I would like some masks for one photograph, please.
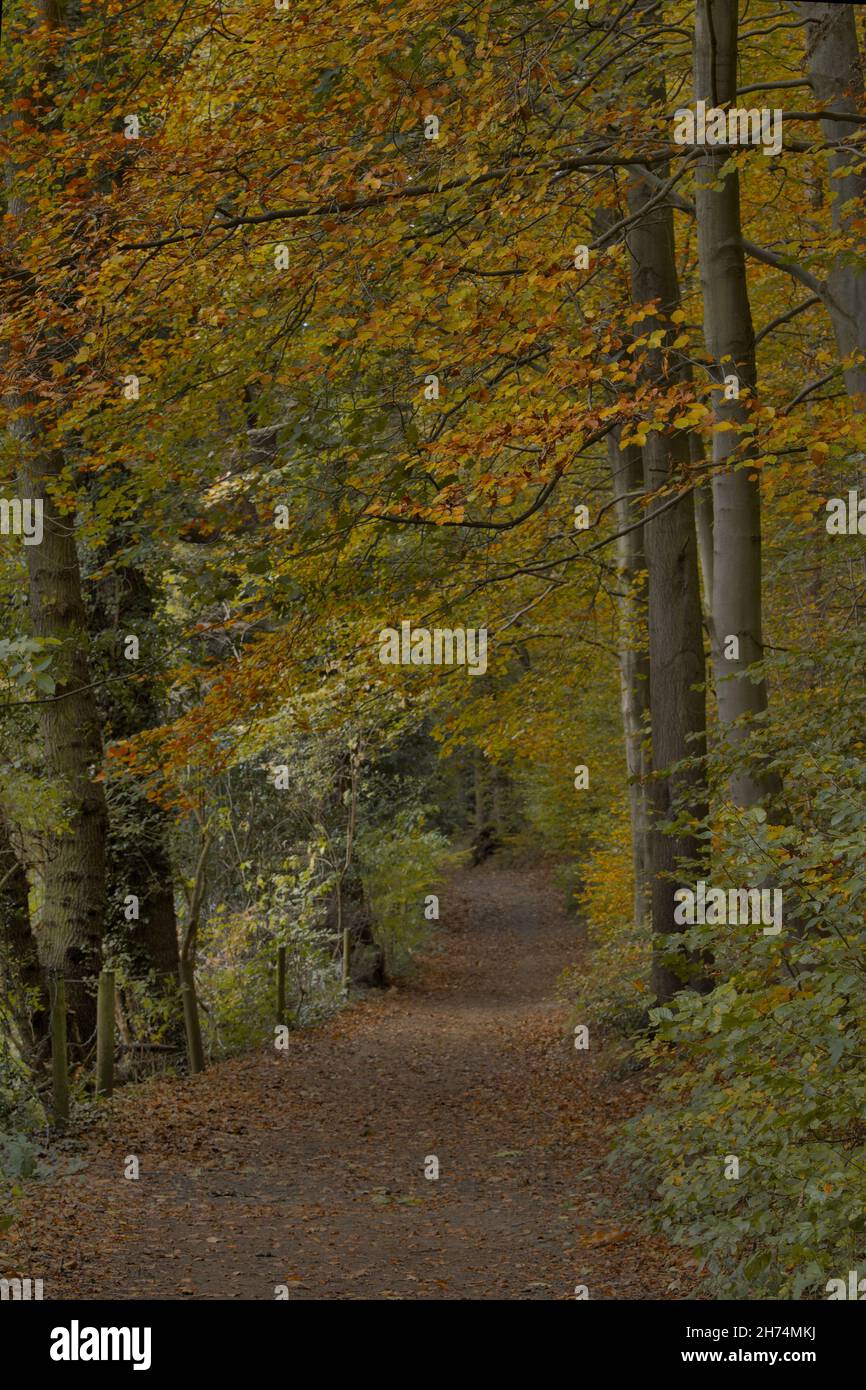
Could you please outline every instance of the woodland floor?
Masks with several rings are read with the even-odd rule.
[[[412,983],[383,994],[374,992],[316,1030],[293,1035],[286,1055],[268,1049],[215,1065],[197,1079],[162,1078],[119,1090],[94,1124],[63,1146],[85,1164],[75,1173],[27,1185],[17,1221],[0,1243],[0,1273],[43,1278],[48,1299],[274,1299],[276,1284],[288,1284],[291,1299],[569,1299],[580,1282],[594,1299],[681,1299],[693,1297],[700,1283],[688,1258],[636,1233],[604,1162],[613,1124],[639,1107],[642,1081],[607,1077],[593,1052],[576,1052],[554,989],[559,973],[582,956],[581,928],[565,915],[548,873],[491,867],[459,874],[441,895],[441,930]],[[424,1179],[424,1158],[434,1153],[440,1161],[439,1181]],[[123,1179],[128,1154],[140,1159],[140,1180]]]

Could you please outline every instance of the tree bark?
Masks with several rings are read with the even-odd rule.
[[[863,149],[859,143],[855,146],[831,148],[827,155],[833,231],[851,239],[851,248],[837,253],[826,281],[827,303],[840,357],[844,359],[853,353],[866,353],[866,272],[863,268],[864,244],[860,226],[866,189],[866,176],[859,171]],[[837,112],[864,113],[864,87],[854,8],[851,4],[797,3],[791,5],[793,12],[806,17],[806,72],[819,105]],[[858,411],[866,410],[866,365],[853,364],[844,371],[846,388]],[[833,120],[821,122],[823,135],[831,146],[846,140],[863,130],[859,124]],[[837,172],[843,168],[848,171],[840,178]]]
[[[204,830],[190,895],[187,921],[184,928],[179,958],[179,975],[182,994],[190,1074],[197,1075],[205,1069],[205,1062],[195,978],[197,940],[207,881],[207,863],[210,846],[210,832]]]
[[[712,482],[702,482],[695,486],[695,514],[704,622],[710,639],[711,651],[714,647],[715,635],[712,611],[713,578],[714,572],[713,553],[714,535]],[[703,443],[699,436],[694,433],[690,437],[690,457],[693,473],[704,468],[705,461]]]
[[[642,516],[643,464],[641,450],[635,444],[620,448],[618,439],[612,432],[607,439],[614,496],[618,499],[615,510],[617,531],[624,532],[617,541],[619,636],[619,660],[622,718],[628,776],[634,888],[633,911],[636,925],[644,925],[649,904],[651,866],[648,792],[650,767],[648,717],[650,702],[650,663],[643,630],[646,622],[646,561],[643,527],[633,525]]]
[[[666,1002],[689,980],[702,987],[697,965],[683,954],[675,966],[668,960],[674,932],[674,894],[685,864],[702,860],[701,840],[690,829],[667,834],[662,824],[677,811],[685,810],[697,821],[703,820],[707,811],[702,762],[705,751],[705,676],[693,496],[688,486],[690,456],[688,435],[675,430],[668,433],[651,432],[643,449],[644,482],[648,494],[671,486],[686,487],[675,506],[651,504],[643,531],[647,565],[652,767],[651,819],[652,923],[655,942],[652,983],[657,1001]],[[627,239],[632,259],[632,295],[636,305],[657,303],[640,324],[641,334],[663,328],[666,346],[677,333],[670,317],[680,305],[671,205],[663,203],[643,212],[650,197],[646,184],[636,176],[629,181],[629,214],[639,216]],[[660,349],[646,354],[642,371],[648,380],[662,380],[666,369]]]
[[[46,442],[45,412],[37,420],[40,398],[11,390],[3,403],[13,414],[8,430],[17,447],[17,469],[22,497],[43,500],[43,541],[25,547],[29,581],[29,605],[32,634],[56,643],[52,672],[56,683],[54,696],[38,702],[38,718],[47,776],[61,792],[67,823],[50,838],[41,873],[41,901],[37,914],[36,935],[41,966],[66,981],[65,995],[72,1022],[71,1046],[80,1056],[96,1030],[95,980],[98,973],[105,912],[105,860],[106,804],[101,784],[96,781],[102,762],[101,734],[89,669],[87,627],[72,508],[61,511],[54,494],[65,490],[61,482],[65,461],[62,450]],[[8,162],[5,173],[10,190],[7,205],[11,263],[19,264],[17,237],[26,240],[33,215],[15,185],[17,170]],[[64,356],[67,344],[47,341],[29,366],[47,376],[51,358]],[[41,19],[53,28],[64,22],[62,6],[52,0],[40,0]],[[49,68],[45,73],[46,85],[55,76]]]
[[[714,380],[712,625],[714,674],[720,722],[732,747],[743,745],[749,730],[734,722],[762,713],[767,707],[766,684],[748,677],[749,668],[762,659],[761,547],[760,480],[747,464],[741,429],[748,421],[747,402],[754,398],[756,383],[755,345],[742,242],[738,173],[731,169],[722,179],[719,173],[731,154],[727,146],[707,146],[697,164],[696,191],[699,260],[704,309],[704,334]],[[695,98],[715,107],[736,103],[737,0],[698,0],[695,33],[694,68]],[[769,777],[741,769],[732,776],[730,790],[734,804],[745,808],[761,801],[775,788]]]
[[[38,716],[47,776],[61,789],[67,824],[54,833],[45,854],[36,932],[40,959],[44,968],[65,977],[67,1006],[72,1019],[71,1047],[81,1050],[96,1031],[95,987],[105,915],[105,845],[107,818],[103,786],[96,780],[102,764],[101,732],[88,660],[87,625],[72,514],[61,513],[52,494],[64,465],[60,453],[45,448],[35,436],[29,415],[12,427],[21,449],[20,474],[22,496],[44,499],[44,533],[41,545],[27,546],[32,634],[56,642],[52,672],[56,683],[53,697],[39,700]]]

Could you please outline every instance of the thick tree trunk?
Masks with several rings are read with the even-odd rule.
[[[634,919],[637,926],[645,923],[649,903],[651,866],[648,794],[650,765],[647,719],[650,701],[650,662],[645,643],[646,605],[645,578],[646,560],[642,525],[627,531],[642,516],[643,464],[641,451],[635,444],[621,448],[613,433],[607,436],[614,496],[619,499],[615,511],[617,531],[624,532],[617,541],[619,633],[619,660],[622,716],[628,777],[634,887]]]
[[[747,402],[754,397],[756,378],[754,337],[742,244],[738,172],[731,170],[721,179],[720,172],[731,152],[724,146],[707,146],[696,167],[696,201],[700,271],[703,294],[705,343],[712,360],[715,429],[713,435],[713,510],[712,619],[714,672],[720,721],[733,745],[741,745],[749,733],[744,727],[732,728],[733,722],[767,709],[765,682],[749,679],[746,671],[763,657],[761,587],[760,483],[753,471],[743,465],[742,427],[747,421]],[[737,0],[698,0],[695,34],[695,97],[713,107],[736,103]],[[759,773],[739,772],[733,776],[730,789],[734,804],[746,807],[761,801],[774,786]]]
[[[44,499],[44,534],[41,544],[27,547],[31,627],[35,636],[57,642],[52,670],[56,684],[54,696],[38,703],[38,715],[47,775],[61,793],[68,824],[54,834],[44,856],[42,898],[37,914],[37,937],[40,959],[45,970],[65,977],[67,1006],[73,1019],[72,1046],[83,1047],[96,1031],[95,981],[100,967],[100,948],[105,916],[105,845],[107,818],[102,784],[96,780],[102,764],[101,732],[88,661],[86,619],[72,514],[59,510],[52,494],[62,468],[63,458],[34,439],[29,416],[12,427],[21,447],[20,473],[22,496]]]
[[[67,823],[50,837],[41,865],[41,899],[36,910],[36,937],[41,965],[49,974],[63,977],[72,1026],[71,1047],[80,1054],[96,1034],[96,986],[105,913],[105,858],[106,806],[101,784],[95,780],[101,770],[102,750],[100,729],[89,669],[86,621],[72,509],[61,511],[53,493],[69,491],[60,481],[65,461],[61,450],[45,441],[48,424],[39,397],[10,391],[3,404],[14,413],[8,431],[17,446],[17,465],[21,497],[43,501],[43,535],[41,543],[26,546],[31,627],[34,635],[54,642],[52,671],[56,684],[54,697],[39,700],[38,717],[47,777],[60,792]],[[17,238],[27,241],[32,214],[16,185],[18,173],[11,160],[5,168],[11,263],[20,264]],[[64,356],[68,345],[45,340],[28,367],[47,375],[51,359]],[[52,29],[65,21],[62,7],[53,0],[40,0],[38,17]],[[49,90],[57,75],[47,67],[44,86]],[[32,94],[43,101],[43,91]]]

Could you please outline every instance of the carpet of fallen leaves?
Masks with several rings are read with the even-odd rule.
[[[369,995],[317,1030],[292,1035],[288,1053],[266,1050],[216,1064],[196,1079],[163,1078],[123,1089],[101,1107],[99,1120],[62,1145],[84,1165],[75,1173],[27,1184],[17,1220],[0,1245],[5,1276],[42,1277],[47,1298],[272,1299],[282,1283],[292,1299],[568,1299],[584,1283],[591,1299],[681,1299],[694,1297],[700,1283],[686,1255],[636,1233],[604,1161],[616,1122],[639,1109],[646,1080],[611,1081],[590,1051],[576,1051],[555,992],[557,976],[584,952],[579,925],[565,915],[547,872],[489,867],[459,874],[441,898],[441,931],[411,985]],[[141,1162],[138,1181],[123,1178],[125,1159],[134,1153]],[[423,1175],[428,1154],[439,1159],[438,1181]]]

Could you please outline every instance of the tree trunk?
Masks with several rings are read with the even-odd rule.
[[[695,486],[695,514],[701,584],[702,603],[705,627],[710,639],[711,652],[714,648],[715,636],[712,609],[713,579],[714,572],[713,553],[714,535],[713,512],[713,496],[711,482],[703,482]],[[693,473],[699,475],[705,464],[703,443],[699,436],[693,433],[690,437],[690,457]]]
[[[649,834],[648,776],[650,769],[647,718],[650,702],[650,663],[643,630],[646,622],[646,598],[644,574],[646,567],[643,527],[638,526],[619,537],[617,544],[619,635],[619,660],[622,716],[627,768],[629,777],[629,800],[632,843],[635,923],[642,926],[646,919],[649,900],[651,865]],[[642,516],[643,464],[641,450],[633,444],[622,449],[612,432],[607,438],[614,496],[619,499],[615,510],[617,530],[624,531]]]
[[[652,984],[658,1002],[669,1000],[692,975],[692,983],[702,984],[684,953],[676,967],[666,959],[671,947],[670,936],[678,930],[674,922],[674,896],[684,861],[693,865],[702,859],[701,840],[692,832],[665,833],[661,825],[678,809],[701,821],[707,811],[702,762],[679,767],[685,759],[703,759],[705,751],[705,677],[693,497],[688,489],[672,507],[668,497],[651,505],[643,531],[648,575],[648,608],[652,752],[651,903],[655,944]],[[642,214],[628,236],[632,262],[632,294],[636,305],[658,302],[640,324],[641,335],[663,327],[668,344],[677,333],[670,317],[681,304],[676,269],[672,208],[660,203],[643,215],[650,193],[638,177],[629,183],[629,215]],[[651,432],[643,449],[644,483],[649,494],[688,478],[690,457],[688,436],[679,430],[664,434]],[[661,380],[665,369],[660,350],[646,354],[642,371],[647,380]]]
[[[704,308],[704,332],[714,383],[712,600],[713,661],[720,722],[732,746],[740,746],[748,736],[748,729],[731,727],[741,718],[762,713],[767,707],[766,685],[748,678],[747,670],[762,658],[760,482],[755,472],[744,466],[741,427],[748,421],[747,402],[753,399],[756,385],[755,346],[742,242],[738,173],[730,169],[722,181],[719,174],[731,151],[725,146],[707,146],[697,164],[696,193],[699,259]],[[737,0],[697,0],[694,70],[695,97],[713,107],[736,103]],[[775,788],[771,778],[739,769],[732,777],[730,791],[735,805],[747,807],[763,800]]]
[[[179,959],[179,975],[182,995],[190,1074],[196,1075],[204,1070],[205,1063],[195,979],[197,939],[207,882],[207,863],[210,846],[210,834],[206,829],[203,834],[189,901],[188,915],[183,934]]]
[[[66,980],[66,998],[72,1024],[71,1046],[80,1053],[96,1032],[95,986],[105,914],[105,801],[101,784],[96,781],[102,758],[100,730],[90,678],[85,615],[72,509],[61,511],[52,493],[69,490],[59,484],[65,461],[61,450],[46,442],[47,418],[38,395],[18,393],[12,387],[3,404],[14,413],[8,432],[17,445],[19,482],[22,498],[41,499],[44,508],[42,543],[26,546],[31,626],[35,636],[56,642],[52,672],[56,682],[54,697],[39,701],[38,717],[47,777],[60,792],[67,824],[51,836],[45,852],[36,933],[41,965]],[[10,263],[20,265],[18,238],[27,243],[32,214],[16,185],[17,170],[10,160],[5,169]],[[64,356],[67,345],[46,340],[27,366],[47,377],[51,359]],[[56,28],[64,19],[61,8],[51,0],[42,0],[34,20]],[[57,79],[50,66],[45,73],[46,87]],[[34,92],[37,102],[44,100],[43,94]]]
[[[850,249],[838,252],[826,280],[827,302],[840,357],[844,358],[855,352],[866,353],[866,272],[863,267],[864,245],[860,225],[866,189],[866,176],[860,172],[862,145],[831,148],[827,156],[833,230],[852,240]],[[797,15],[806,17],[806,71],[819,106],[839,112],[863,113],[864,88],[854,9],[851,4],[797,3],[790,6]],[[845,370],[846,389],[860,411],[866,409],[866,366],[854,364]],[[824,137],[832,146],[862,132],[862,125],[833,120],[821,122]],[[842,177],[837,176],[840,169],[848,169]]]
[[[101,732],[89,667],[86,618],[76,544],[74,517],[68,510],[61,513],[52,494],[63,468],[63,456],[40,442],[30,413],[16,420],[10,430],[19,444],[21,496],[44,500],[44,532],[41,544],[25,547],[29,574],[31,628],[36,637],[55,641],[52,671],[56,684],[54,696],[39,700],[38,716],[47,776],[61,792],[68,823],[53,834],[45,854],[36,932],[42,967],[65,977],[67,1008],[72,1018],[71,1046],[79,1051],[94,1037],[96,1024],[95,984],[100,965],[100,948],[105,916],[105,845],[107,818],[102,784],[96,780],[102,764]]]

